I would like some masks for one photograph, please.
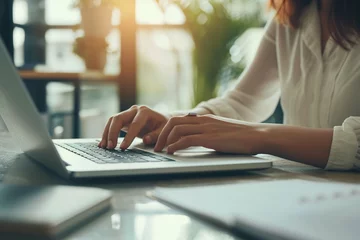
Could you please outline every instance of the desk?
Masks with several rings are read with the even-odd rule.
[[[20,76],[22,77],[26,84],[40,84],[43,91],[41,98],[42,98],[41,105],[46,104],[46,99],[45,92],[46,84],[50,82],[59,82],[72,83],[74,86],[74,94],[73,117],[73,138],[80,138],[80,95],[81,91],[80,87],[82,82],[110,82],[117,83],[119,76],[117,75],[106,75],[99,72],[70,73],[60,72],[47,72],[25,71],[20,71]]]
[[[93,186],[113,190],[115,200],[113,209],[65,238],[65,240],[110,240],[115,239],[128,240],[146,240],[150,239],[159,240],[166,240],[179,239],[183,240],[224,239],[230,240],[237,239],[217,228],[197,220],[180,211],[171,209],[144,196],[146,192],[153,189],[157,186],[178,186],[222,184],[236,182],[262,181],[292,179],[303,179],[319,181],[334,181],[354,183],[360,183],[360,174],[352,173],[327,172],[316,168],[275,158],[274,168],[260,171],[251,171],[224,176],[210,177],[189,176],[185,178],[132,179],[125,181],[121,179],[96,180],[81,184],[68,182],[57,177],[47,170],[22,155],[12,142],[8,133],[0,132],[0,179],[3,183],[24,184],[61,184]],[[266,158],[274,158],[267,156],[262,156]]]

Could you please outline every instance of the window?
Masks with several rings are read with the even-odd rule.
[[[60,0],[62,1],[54,0],[45,0],[45,23],[48,25],[75,25],[80,23],[81,19],[81,18],[80,14],[78,10],[72,7],[72,5],[74,1],[72,0]]]
[[[138,103],[149,105],[157,110],[165,112],[180,109],[188,109],[191,107],[192,65],[192,57],[193,43],[190,35],[185,29],[143,29],[139,31],[137,39],[138,45]]]
[[[136,56],[137,62],[136,69],[137,101],[132,103],[144,104],[161,111],[168,111],[191,108],[192,101],[193,57],[194,43],[191,34],[187,29],[185,24],[186,20],[182,11],[174,4],[162,10],[154,0],[136,0]],[[69,72],[81,72],[86,70],[84,61],[74,53],[74,44],[76,37],[83,35],[83,31],[78,27],[81,22],[81,15],[79,10],[73,7],[73,0],[14,0],[14,21],[16,26],[14,30],[15,62],[18,67],[24,69],[38,69],[50,71]],[[114,9],[111,20],[112,29],[107,38],[110,50],[106,57],[105,73],[116,74],[121,74],[120,62],[125,62],[132,57],[127,55],[121,56],[121,29],[127,27],[121,24],[121,11]],[[87,110],[93,106],[101,110],[102,121],[99,128],[103,127],[108,117],[119,110],[113,107],[108,109],[102,105],[95,106],[97,102],[106,105],[106,94],[93,94],[95,88],[101,92],[107,91],[111,94],[117,94],[117,86],[102,88],[101,83],[90,86],[92,92],[84,100],[93,104],[82,103],[82,110]],[[115,106],[114,101],[118,101],[116,96],[108,96],[110,105]],[[242,8],[247,10],[252,9],[257,1],[246,1],[251,5]],[[91,91],[86,89],[86,84],[82,91]],[[53,101],[47,99],[50,106]],[[105,99],[96,99],[98,96]]]
[[[15,26],[13,34],[14,44],[14,58],[15,64],[16,66],[20,66],[24,65],[24,47],[25,33],[23,29]]]

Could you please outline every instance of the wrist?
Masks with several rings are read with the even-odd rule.
[[[275,124],[260,124],[256,127],[256,131],[255,135],[257,136],[257,142],[258,142],[257,146],[255,150],[257,155],[258,154],[265,154],[276,155],[278,145],[275,134],[276,130],[277,129],[281,127],[281,125]]]
[[[172,117],[185,116],[191,112],[191,113],[195,113],[199,115],[202,115],[211,114],[211,112],[204,108],[196,108],[189,110],[185,110],[175,111],[167,115],[170,119]]]
[[[258,153],[268,154],[291,160],[311,165],[322,168],[326,166],[329,157],[333,135],[333,129],[318,129],[272,124],[266,124],[258,128],[259,136]]]

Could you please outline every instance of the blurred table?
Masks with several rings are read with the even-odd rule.
[[[20,71],[20,75],[24,81],[27,86],[30,93],[39,111],[46,111],[46,87],[47,83],[52,82],[59,82],[70,83],[74,85],[74,91],[73,98],[74,96],[73,111],[73,138],[80,138],[80,107],[81,87],[81,83],[86,82],[104,82],[117,83],[119,79],[119,75],[107,75],[100,72],[66,73],[68,72],[50,72],[28,71]]]
[[[312,167],[264,155],[260,157],[274,159],[274,167],[266,170],[219,174],[168,176],[98,179],[94,179],[84,182],[76,182],[66,181],[58,177],[51,172],[27,158],[13,143],[9,134],[0,130],[0,181],[7,184],[70,185],[92,186],[112,190],[114,195],[113,209],[67,236],[65,240],[146,240],[187,240],[220,239],[233,240],[238,238],[219,228],[201,221],[181,211],[169,208],[164,205],[146,197],[146,192],[153,190],[156,186],[169,187],[217,185],[238,182],[257,182],[293,179],[302,179],[314,181],[330,181],[354,183],[360,183],[360,174],[356,173],[336,172],[328,172]]]

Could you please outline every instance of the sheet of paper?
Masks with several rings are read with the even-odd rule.
[[[256,182],[252,183],[240,183],[225,185],[183,188],[176,189],[160,188],[156,189],[153,196],[165,202],[196,214],[229,227],[234,226],[241,230],[251,230],[263,232],[264,236],[281,236],[285,239],[357,239],[360,234],[360,228],[356,226],[360,221],[360,185],[323,182],[317,182],[301,180],[285,180],[283,181],[271,181],[263,183]]]

